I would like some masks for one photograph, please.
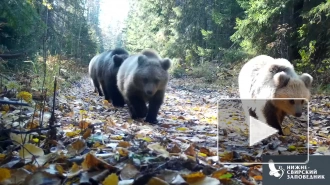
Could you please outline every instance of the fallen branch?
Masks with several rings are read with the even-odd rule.
[[[16,105],[27,106],[31,106],[29,104],[16,101],[4,100],[0,100],[0,104],[5,104]]]

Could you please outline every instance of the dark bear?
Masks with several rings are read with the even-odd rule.
[[[129,108],[129,111],[132,119],[142,118],[146,117],[145,121],[154,124],[158,123],[157,116],[160,108],[163,103],[164,98],[169,76],[168,71],[171,65],[171,60],[166,58],[164,59],[160,58],[156,52],[152,50],[145,50],[138,54],[132,55],[123,62],[118,72],[117,77],[117,82],[119,90],[122,94]],[[149,105],[147,109],[146,103],[149,102]]]
[[[98,91],[100,96],[104,95],[105,100],[111,101],[114,107],[123,107],[125,104],[124,98],[119,91],[117,85],[117,76],[118,70],[122,64],[125,59],[128,58],[129,54],[125,49],[120,48],[116,48],[113,50],[106,51],[94,57],[91,61],[89,67],[89,74],[95,87],[94,91]]]

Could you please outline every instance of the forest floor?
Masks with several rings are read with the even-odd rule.
[[[240,107],[240,103],[234,100],[228,101],[218,101],[222,98],[238,98],[237,87],[204,84],[200,79],[186,78],[170,79],[165,99],[158,116],[159,124],[151,125],[141,120],[132,120],[129,116],[127,107],[121,108],[116,108],[95,93],[88,77],[84,77],[64,92],[59,92],[56,99],[56,121],[60,126],[61,138],[53,142],[58,146],[51,149],[52,153],[46,154],[41,150],[43,143],[39,148],[34,145],[24,144],[26,155],[21,149],[17,155],[22,156],[27,160],[19,167],[24,167],[24,171],[14,165],[20,162],[14,154],[11,158],[2,159],[0,172],[6,168],[11,168],[10,175],[5,177],[5,184],[24,182],[31,185],[34,180],[41,182],[50,181],[54,184],[73,184],[78,183],[94,184],[98,182],[108,185],[119,184],[123,185],[127,184],[191,184],[195,185],[238,184],[250,185],[262,183],[262,165],[246,164],[248,162],[261,162],[262,155],[268,154],[275,155],[285,155],[304,154],[308,152],[312,155],[329,155],[330,107],[329,97],[320,95],[314,96],[311,102],[309,137],[307,133],[307,114],[298,119],[289,117],[286,121],[284,131],[288,136],[272,136],[270,141],[261,142],[253,147],[248,147],[248,127],[244,120],[244,115]],[[18,112],[13,111],[3,117],[3,123],[10,122]],[[48,121],[50,117],[50,110],[44,114],[44,122]],[[12,134],[11,139],[22,142],[17,135]],[[246,163],[241,165],[229,164],[233,162]],[[23,114],[29,114],[30,109]]]

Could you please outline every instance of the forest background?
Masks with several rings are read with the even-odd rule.
[[[113,26],[103,31],[100,27],[100,9],[102,5],[99,0],[9,0],[0,2],[0,60],[1,82],[8,80],[7,87],[40,88],[44,86],[52,92],[54,76],[58,74],[62,68],[66,70],[68,82],[74,82],[83,74],[87,74],[87,67],[91,58],[96,54],[115,47],[124,47],[131,53],[135,53],[147,48],[158,50],[161,56],[170,58],[174,61],[171,73],[176,79],[189,75],[196,77],[202,77],[207,83],[225,83],[230,76],[235,78],[242,64],[252,57],[261,54],[265,54],[275,57],[282,57],[291,61],[298,72],[308,72],[314,77],[316,86],[315,90],[325,92],[330,90],[330,77],[329,73],[330,61],[330,42],[328,38],[330,33],[330,0],[324,0],[155,0],[129,0],[130,5],[123,29]],[[42,79],[47,79],[42,83]],[[233,85],[233,81],[228,81]]]

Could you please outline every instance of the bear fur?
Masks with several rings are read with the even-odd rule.
[[[154,124],[158,122],[157,117],[160,108],[163,103],[166,89],[169,77],[168,73],[171,63],[170,59],[165,58],[165,59],[160,58],[156,51],[148,49],[149,50],[145,50],[138,54],[132,55],[124,61],[119,70],[117,76],[117,81],[118,87],[124,98],[129,108],[129,112],[132,119],[142,118],[146,117],[144,121]],[[149,105],[147,109],[146,103],[149,102]]]
[[[91,59],[91,60],[89,64],[89,66],[88,71],[92,86],[94,87],[94,93],[98,93],[100,95],[98,96],[103,96],[102,89],[101,91],[99,83],[96,80],[95,63],[99,60],[97,60],[100,55],[100,54],[96,55]],[[95,80],[95,84],[94,82]]]
[[[104,52],[94,57],[91,61],[89,67],[89,74],[95,87],[94,91],[98,91],[100,96],[104,95],[105,100],[111,101],[114,107],[123,107],[125,104],[124,98],[119,91],[117,85],[117,74],[120,67],[124,60],[128,58],[129,54],[125,49],[119,48],[115,48],[115,49]]]
[[[293,65],[287,59],[279,58],[275,59],[266,55],[259,55],[248,61],[242,68],[239,74],[238,80],[239,86],[239,92],[246,119],[249,124],[249,115],[263,122],[268,124],[279,131],[278,134],[283,135],[283,132],[281,126],[285,116],[290,115],[297,117],[302,116],[302,109],[305,101],[309,101],[311,96],[310,89],[313,81],[313,77],[306,73],[299,75],[295,72]],[[272,98],[302,98],[299,100],[268,100]],[[243,99],[260,99],[256,101],[246,100]],[[301,100],[303,98],[306,100]]]

